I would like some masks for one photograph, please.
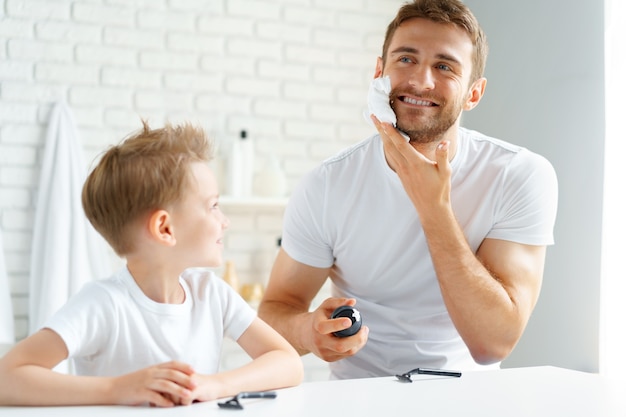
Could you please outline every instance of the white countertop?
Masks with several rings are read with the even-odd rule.
[[[225,410],[218,407],[216,401],[166,409],[115,406],[81,407],[0,407],[0,416],[61,416],[65,417],[84,416],[94,417],[107,415],[124,416],[269,416],[273,417],[342,416],[382,416],[386,417],[425,416],[537,417],[546,416],[626,417],[626,381],[610,381],[598,375],[552,367],[534,367],[488,371],[466,372],[459,378],[413,375],[414,383],[402,383],[391,377],[305,383],[297,387],[279,390],[276,399],[242,399],[244,410]]]

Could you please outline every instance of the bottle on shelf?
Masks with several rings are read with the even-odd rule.
[[[252,194],[252,184],[254,172],[254,161],[255,157],[254,142],[248,135],[247,130],[241,130],[238,137],[233,141],[230,152],[229,165],[229,194],[234,197],[250,197]]]

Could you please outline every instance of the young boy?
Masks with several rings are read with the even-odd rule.
[[[165,407],[232,396],[242,391],[275,389],[299,384],[303,376],[302,362],[295,350],[275,331],[257,317],[254,311],[226,283],[205,267],[216,267],[222,262],[223,234],[229,223],[219,208],[217,183],[208,163],[212,156],[212,147],[201,130],[188,125],[152,129],[143,121],[143,130],[107,151],[87,179],[82,192],[83,207],[89,220],[119,255],[126,259],[126,267],[108,279],[90,282],[45,324],[44,328],[20,342],[0,360],[0,405],[30,405],[147,404]],[[223,336],[232,337],[253,358],[249,364],[235,370],[217,373]],[[73,361],[77,375],[59,374],[51,369],[67,357]]]

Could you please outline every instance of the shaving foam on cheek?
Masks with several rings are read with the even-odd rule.
[[[368,113],[364,113],[364,116],[369,123],[373,125],[373,123],[370,118],[371,114],[375,115],[379,121],[389,123],[396,127],[397,119],[395,114],[390,105],[389,99],[389,95],[391,91],[391,83],[389,75],[372,79],[368,92]],[[408,137],[404,132],[400,131],[407,141],[410,139]]]
[[[374,115],[382,122],[386,122],[392,124],[395,128],[397,120],[395,114],[390,106],[389,100],[389,96],[391,89],[391,83],[389,75],[382,77],[376,78],[371,81],[368,93],[368,105],[369,113]]]

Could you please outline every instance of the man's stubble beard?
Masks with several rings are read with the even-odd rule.
[[[404,108],[404,114],[398,114],[397,104],[398,99],[393,92],[390,95],[390,104],[397,117],[397,128],[408,135],[412,142],[426,144],[440,141],[445,134],[456,122],[460,116],[462,107],[461,103],[456,103],[450,104],[442,100],[436,100],[440,105],[435,108],[435,114],[429,117],[424,114],[431,110],[417,109],[410,109]]]

